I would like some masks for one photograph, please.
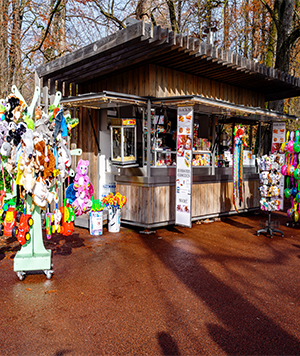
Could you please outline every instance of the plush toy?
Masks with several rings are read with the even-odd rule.
[[[76,199],[76,192],[73,187],[74,187],[74,183],[72,183],[67,187],[66,192],[66,197],[70,204],[72,204]]]
[[[34,163],[35,173],[43,172],[45,167],[44,168],[45,160],[45,149],[46,145],[44,141],[42,139],[34,144],[34,153],[35,151]]]
[[[55,193],[49,191],[47,187],[46,182],[42,177],[37,177],[36,182],[32,191],[32,194],[33,202],[42,209],[44,209],[47,207],[47,203],[51,204],[54,198],[55,194]]]
[[[55,209],[53,214],[53,218],[52,233],[58,232],[59,234],[61,229],[60,223],[62,218],[62,214],[60,210],[59,209]]]
[[[22,171],[22,175],[20,181],[20,185],[23,185],[24,189],[28,192],[26,193],[31,193],[33,189],[35,184],[34,165],[34,160],[33,158],[29,159],[27,158],[24,165],[21,166],[20,169]]]
[[[25,150],[27,156],[30,158],[32,157],[34,148],[33,143],[33,131],[29,129],[21,136],[21,143],[23,150]]]
[[[72,162],[72,158],[69,150],[66,146],[63,140],[61,140],[57,142],[57,144],[58,152],[57,150],[58,156],[58,165],[57,167],[60,171],[62,178],[65,178],[66,173],[66,169],[71,167]]]
[[[87,174],[88,172],[89,161],[87,160],[80,159],[77,166],[74,181],[74,189],[77,190],[79,186],[85,186],[87,187],[92,184],[91,183],[89,178]]]
[[[5,121],[1,121],[0,124],[0,147],[2,147],[2,145],[7,135],[8,131],[8,123]]]
[[[91,196],[89,190],[86,186],[79,186],[79,187],[76,193],[76,200],[72,203],[72,207],[73,207],[75,211],[75,215],[77,216],[81,215],[90,211],[92,206]]]
[[[63,115],[63,111],[61,110],[57,111],[55,108],[53,114],[55,121],[54,123],[55,125],[53,137],[55,142],[57,137],[60,132],[62,137],[66,137],[68,134],[68,132],[66,120],[64,116]]]

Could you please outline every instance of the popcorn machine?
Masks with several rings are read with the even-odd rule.
[[[136,164],[137,158],[137,149],[136,126],[136,119],[111,119],[111,160],[114,165],[123,166],[129,165]]]

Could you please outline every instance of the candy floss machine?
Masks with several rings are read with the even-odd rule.
[[[137,154],[136,123],[136,119],[111,119],[111,159],[113,164],[118,166],[135,165],[137,161]]]

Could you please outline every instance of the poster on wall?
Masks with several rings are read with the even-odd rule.
[[[272,153],[278,153],[281,145],[286,141],[286,123],[284,122],[273,122],[272,133]],[[280,199],[279,197],[280,203],[280,209],[283,210],[284,206],[284,175],[282,175],[280,181],[279,187],[280,193]],[[286,155],[282,154],[283,158],[286,157],[284,156]]]
[[[191,221],[192,193],[192,158],[193,136],[193,107],[189,106],[178,107],[177,114],[177,150],[176,159],[177,157],[176,166],[176,202],[175,223],[179,225],[190,227],[192,226]]]

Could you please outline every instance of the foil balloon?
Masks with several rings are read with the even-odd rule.
[[[294,174],[295,168],[292,164],[288,164],[290,165],[287,165],[287,174],[288,176],[292,176]]]
[[[287,165],[283,165],[281,168],[281,171],[282,175],[286,176],[287,174]]]
[[[287,199],[291,197],[292,191],[290,188],[285,188],[284,193],[284,194]]]
[[[294,186],[291,190],[291,196],[295,198],[297,194],[297,188],[295,187]]]
[[[300,144],[299,139],[300,133],[298,129],[296,132],[296,140],[294,144],[294,147],[293,148],[296,153],[299,153],[300,151]]]
[[[300,193],[299,191],[296,195],[296,197],[295,197],[297,202],[300,203]]]
[[[291,218],[293,217],[295,210],[293,207],[287,210],[287,216]]]
[[[295,210],[294,217],[294,221],[297,222],[299,221],[299,214],[297,210]]]
[[[287,150],[289,153],[293,153],[294,151],[294,133],[293,130],[290,134],[290,140],[287,145]]]
[[[296,168],[293,175],[296,180],[299,180],[300,178],[300,169],[298,168]]]

